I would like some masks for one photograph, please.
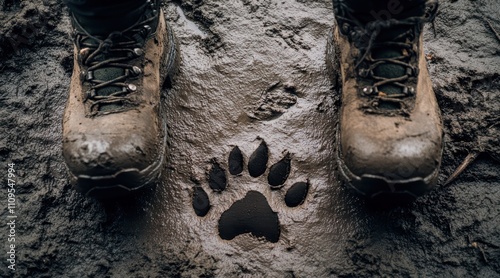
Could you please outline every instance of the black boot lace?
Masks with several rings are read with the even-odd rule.
[[[156,26],[158,17],[158,12],[154,3],[148,1],[146,15],[146,19],[142,18],[130,27],[122,31],[112,32],[105,38],[92,35],[84,29],[73,16],[73,21],[75,25],[75,37],[74,41],[78,51],[78,59],[81,66],[81,77],[82,84],[87,84],[89,89],[85,92],[83,98],[85,103],[90,103],[87,107],[87,115],[92,116],[114,113],[127,110],[138,105],[133,95],[138,89],[133,80],[138,78],[143,72],[142,64],[134,60],[143,57],[144,53],[143,48],[148,37],[155,32],[151,26]],[[122,74],[104,74],[107,78],[96,78],[96,71],[100,70],[105,72],[110,69],[113,70],[119,69]]]
[[[404,99],[415,95],[415,87],[407,81],[411,78],[417,78],[419,73],[418,66],[418,54],[413,47],[418,40],[423,24],[427,22],[433,22],[437,12],[438,4],[436,0],[430,0],[425,3],[425,13],[421,16],[415,16],[402,19],[393,19],[372,21],[364,24],[359,21],[354,14],[354,11],[347,6],[344,1],[340,0],[335,2],[335,10],[337,22],[341,33],[348,37],[349,41],[359,50],[359,55],[354,68],[356,72],[357,76],[365,80],[369,80],[369,84],[360,88],[362,95],[371,97],[372,100],[365,111],[371,113],[380,113],[387,114],[387,111],[378,110],[382,102],[396,104],[400,113],[408,115],[407,109]],[[391,77],[383,76],[375,74],[377,68],[388,64],[397,65],[406,69],[403,75]],[[401,56],[386,58],[381,57],[374,58],[373,52],[385,48],[400,49]],[[378,39],[383,32],[398,28],[405,31],[398,32],[397,36],[390,39]],[[397,93],[388,93],[378,89],[385,85],[391,85],[398,88]]]

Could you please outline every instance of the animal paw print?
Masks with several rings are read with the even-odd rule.
[[[218,229],[221,239],[231,240],[240,235],[249,233],[256,237],[265,239],[274,243],[278,241],[281,233],[278,213],[273,211],[266,198],[261,192],[250,190],[245,197],[234,202],[219,218]],[[287,152],[282,159],[270,167],[267,176],[267,184],[274,190],[283,190],[291,170],[291,156]],[[252,178],[258,178],[266,173],[269,156],[269,148],[264,140],[248,159],[247,171]],[[216,159],[211,159],[212,166],[207,176],[207,181],[210,188],[215,192],[223,193],[228,188],[228,178],[225,170]],[[298,182],[290,186],[285,195],[284,202],[289,207],[296,207],[303,204],[309,191],[309,181],[305,182]],[[195,213],[201,217],[207,215],[211,207],[209,197],[202,186],[195,186],[192,198],[192,203]],[[231,151],[228,158],[229,175],[236,176],[242,174],[245,167],[244,155],[236,145]]]

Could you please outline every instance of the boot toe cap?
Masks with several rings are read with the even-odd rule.
[[[82,193],[93,197],[102,198],[114,197],[121,194],[126,195],[130,192],[138,189],[151,182],[159,173],[163,158],[163,154],[161,146],[142,136],[136,135],[121,136],[119,137],[108,135],[70,134],[63,142],[63,151],[66,163],[75,180],[75,188]]]
[[[381,192],[406,192],[411,195],[421,196],[435,185],[441,158],[441,147],[440,138],[433,138],[428,134],[424,134],[382,140],[378,137],[358,135],[351,138],[344,138],[342,146],[341,163],[341,170],[354,187],[363,194],[371,196]]]
[[[76,134],[67,138],[63,143],[63,150],[66,162],[72,173],[76,175],[101,176],[108,175],[112,175],[119,171],[127,169],[136,169],[140,171],[148,166],[152,162],[147,159],[147,148],[143,146],[148,145],[143,138],[137,138],[140,136],[115,137],[117,136],[98,134],[100,135]]]

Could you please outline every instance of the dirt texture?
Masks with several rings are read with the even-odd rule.
[[[330,83],[325,64],[325,51],[328,34],[334,23],[331,0],[243,0],[227,1],[205,0],[174,0],[163,4],[167,17],[178,37],[182,61],[179,72],[165,96],[169,129],[169,152],[161,180],[138,197],[122,202],[103,203],[84,197],[72,189],[61,153],[61,121],[73,66],[71,30],[66,8],[57,0],[1,0],[0,7],[0,167],[6,177],[8,163],[16,163],[16,272],[7,269],[8,236],[3,236],[1,277],[370,277],[378,276],[425,277],[500,277],[500,119],[500,3],[496,0],[443,0],[434,28],[430,25],[425,29],[425,49],[435,90],[443,115],[445,147],[439,187],[409,206],[383,210],[376,209],[345,190],[335,176],[334,141],[340,103],[338,89]],[[470,152],[482,153],[456,180],[444,187],[443,183]],[[7,220],[7,187],[3,185],[1,220]],[[254,203],[261,205],[243,218],[251,222],[238,222],[238,215]],[[256,151],[265,141],[267,150]],[[8,226],[3,224],[2,234],[8,234]],[[236,145],[242,154],[232,153]]]

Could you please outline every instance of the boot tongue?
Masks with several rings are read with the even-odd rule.
[[[124,75],[125,75],[125,69],[117,67],[105,67],[93,70],[93,79],[103,81],[105,82],[116,79]],[[124,89],[120,86],[109,85],[98,89],[95,91],[96,95],[101,96],[108,96],[114,93],[122,91]],[[103,61],[108,59],[117,58],[121,55],[114,55],[108,52],[99,54],[95,59],[97,61]],[[104,111],[109,111],[114,110],[120,107],[118,104],[101,104],[99,110]]]
[[[112,67],[108,67],[106,68],[96,69],[94,72],[94,78],[98,80],[107,81],[112,80],[124,75],[124,69],[120,68]],[[118,91],[122,91],[122,88],[118,86],[112,86],[110,85],[96,90],[96,94],[102,96],[108,96]]]
[[[375,43],[392,42],[406,42],[406,35],[396,40],[397,37],[406,32],[413,27],[406,25],[397,25],[389,28],[382,28],[376,39]],[[412,17],[422,17],[425,13],[425,1],[413,1],[409,0],[404,2],[404,9],[401,13],[393,14],[388,18],[403,20]],[[390,78],[395,78],[403,76],[406,74],[406,67],[392,63],[385,63],[374,69],[374,74],[381,77]],[[373,59],[392,58],[403,56],[405,50],[400,47],[390,46],[382,46],[371,50]],[[379,86],[378,90],[388,95],[395,94],[401,94],[403,90],[401,87],[390,84]],[[365,12],[365,16],[360,18],[361,22],[373,22],[381,19],[374,17],[373,9],[368,9],[368,6],[363,6],[366,8],[358,7],[358,8]],[[378,7],[380,7],[380,3],[377,3]],[[387,1],[381,1],[385,3]]]
[[[121,68],[111,67],[104,68],[98,69],[94,71],[94,78],[98,80],[107,81],[112,80],[124,75],[125,70]],[[122,91],[124,87],[108,85],[96,90],[96,95],[101,96],[108,96],[114,93]],[[101,111],[111,111],[116,109],[121,106],[117,104],[103,104],[99,107]]]
[[[122,68],[116,67],[105,67],[93,70],[93,79],[98,80],[105,81],[109,81],[117,78],[124,75],[126,71]],[[93,62],[102,62],[109,59],[118,58],[123,57],[123,52],[111,52],[103,52],[94,57]],[[96,94],[102,96],[107,96],[117,91],[117,89],[121,90],[121,87],[113,86],[106,86],[97,90],[96,89]],[[91,38],[89,38],[83,42],[94,47],[94,49],[97,49],[99,45],[99,42]],[[88,57],[90,53],[85,53],[84,60]]]
[[[397,78],[406,75],[406,68],[403,66],[388,62],[377,66],[374,70],[374,74],[377,76],[387,78]],[[379,59],[396,58],[404,55],[403,51],[405,51],[403,48],[395,46],[382,46],[373,48],[371,52],[374,59]],[[376,40],[376,43],[386,42],[390,41],[394,42],[397,37],[408,30],[408,27],[404,28],[399,26],[397,27],[393,27],[389,29],[382,29]],[[378,90],[388,95],[402,93],[402,88],[391,84],[387,84],[379,87]],[[396,41],[404,42],[404,37]]]

